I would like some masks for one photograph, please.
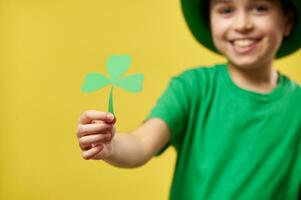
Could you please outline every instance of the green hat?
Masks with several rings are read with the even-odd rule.
[[[205,8],[206,4],[205,4],[207,0],[181,0],[183,14],[186,21],[192,33],[197,40],[206,47],[211,50],[215,52],[219,53],[215,47],[212,40],[210,28],[208,22],[205,18],[205,14],[202,11],[209,8]],[[278,51],[276,57],[279,58],[285,56],[294,52],[301,48],[301,0],[291,0],[292,3],[296,10],[295,15],[296,13],[293,29],[289,37],[285,38],[284,39],[279,50]]]

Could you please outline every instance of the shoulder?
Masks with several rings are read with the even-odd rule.
[[[301,115],[301,108],[300,106],[301,98],[301,84],[293,80],[287,76],[285,75],[283,75],[286,85],[286,96],[289,101],[287,102],[290,102],[291,106],[295,107],[295,111],[296,113],[299,109]],[[300,114],[300,118],[301,116]]]
[[[287,76],[285,75],[283,75],[284,78],[286,82],[288,87],[287,87],[289,91],[290,94],[297,97],[301,98],[301,84],[293,80]]]
[[[175,76],[174,75],[170,81],[169,89],[170,88],[172,88],[174,92],[177,92],[177,96],[178,95],[182,94],[184,96],[188,99],[194,99],[198,100],[211,91],[212,91],[212,95],[214,93],[215,89],[220,81],[219,80],[221,76],[220,75],[222,70],[225,65],[221,65],[217,64],[216,65],[208,66],[200,66],[192,67],[188,68],[181,73]]]
[[[214,64],[216,65],[206,66],[200,66],[190,67],[179,74],[171,78],[181,81],[184,84],[194,85],[197,83],[202,83],[204,84],[209,81],[209,82],[214,80],[218,78],[221,70],[223,70],[224,65],[222,64]]]

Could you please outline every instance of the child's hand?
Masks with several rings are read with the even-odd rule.
[[[107,157],[111,154],[112,150],[112,146],[111,142],[115,134],[115,130],[114,126],[116,119],[111,113],[98,111],[94,110],[90,110],[83,113],[80,117],[79,122],[77,130],[77,136],[79,143],[79,145],[82,151],[82,157],[87,160],[92,159],[99,160]]]

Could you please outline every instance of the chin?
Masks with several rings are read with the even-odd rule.
[[[256,60],[241,59],[235,60],[231,60],[230,58],[229,62],[232,66],[238,68],[238,69],[249,70],[255,69],[263,64],[261,63]]]

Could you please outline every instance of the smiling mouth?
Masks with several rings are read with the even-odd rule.
[[[240,39],[230,40],[230,42],[235,51],[236,52],[242,54],[248,53],[252,51],[252,50],[256,48],[261,39],[252,39],[248,38],[246,39]]]

